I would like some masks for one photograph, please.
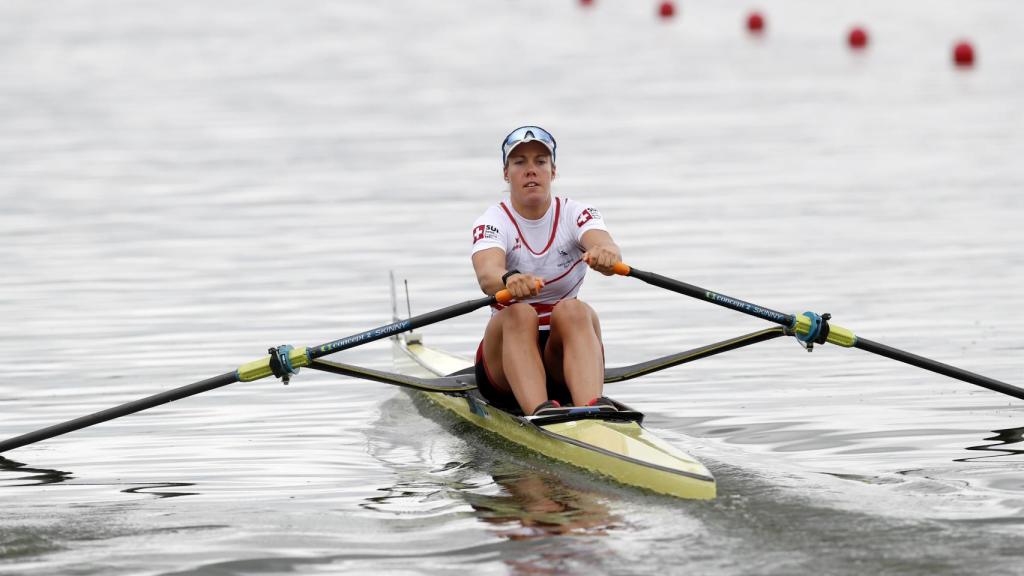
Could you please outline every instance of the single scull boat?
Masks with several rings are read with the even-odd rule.
[[[618,411],[589,407],[560,409],[553,414],[535,417],[513,414],[490,405],[476,389],[454,392],[413,391],[413,394],[473,425],[544,456],[567,463],[612,479],[620,483],[682,498],[709,499],[716,496],[715,479],[702,463],[656,436],[642,426],[643,414],[617,402]],[[468,360],[424,345],[419,333],[393,339],[398,372],[415,376],[471,375],[472,365]]]

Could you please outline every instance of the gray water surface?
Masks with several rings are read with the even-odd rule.
[[[11,1],[0,4],[0,345],[0,439],[229,371],[278,344],[315,345],[389,322],[388,272],[409,280],[413,314],[479,296],[468,257],[472,219],[502,196],[498,141],[513,126],[537,122],[559,138],[557,193],[599,206],[629,263],[778,310],[831,312],[835,322],[865,337],[1024,386],[1024,162],[1024,52],[1018,48],[1024,13],[1015,1],[771,2],[766,36],[750,39],[742,28],[746,2],[686,2],[673,23],[658,22],[653,3],[598,0],[590,10],[568,0],[393,2]],[[827,346],[808,354],[785,338],[609,387],[606,392],[648,414],[648,428],[704,461],[720,481],[717,500],[682,502],[623,488],[472,433],[388,386],[304,371],[287,388],[270,379],[232,386],[7,453],[0,463],[0,574],[23,574],[548,573],[853,574],[1020,573],[1024,513],[1021,401],[862,352]],[[601,313],[609,365],[633,363],[764,328],[760,321],[626,279],[591,275],[581,295]],[[428,344],[471,355],[488,316],[481,311],[422,330]],[[339,353],[338,360],[382,368],[392,366],[386,342]],[[974,40],[980,60],[972,70],[953,69],[949,50],[960,36]],[[873,42],[864,54],[847,51],[844,34],[855,22],[868,26]]]

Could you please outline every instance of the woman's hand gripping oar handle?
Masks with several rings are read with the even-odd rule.
[[[1024,399],[1024,389],[1013,385],[856,336],[851,330],[828,323],[829,316],[808,312],[798,315],[789,315],[717,293],[654,273],[642,271],[621,262],[613,266],[615,274],[637,278],[649,284],[782,325],[793,335],[808,345],[829,343],[845,347],[853,347],[976,385],[1020,399]]]
[[[631,272],[631,267],[623,262],[619,262],[613,265],[613,272],[618,275],[629,276]]]
[[[506,305],[513,301],[515,298],[508,289],[503,289],[496,293],[494,296],[495,301],[500,304]],[[537,280],[536,285],[538,291],[543,288],[543,283]]]

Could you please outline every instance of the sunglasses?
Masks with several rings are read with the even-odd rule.
[[[551,153],[553,163],[555,160],[555,152],[557,145],[553,136],[548,132],[542,128],[535,126],[523,126],[512,131],[504,140],[502,146],[503,165],[507,165],[509,153],[520,144],[532,141],[539,141],[548,147]]]

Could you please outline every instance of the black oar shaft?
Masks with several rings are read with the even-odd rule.
[[[163,404],[240,381],[253,381],[273,374],[269,357],[245,364],[237,370],[212,378],[161,393],[6,440],[0,442],[0,453]],[[313,348],[292,351],[289,357],[299,366],[307,365],[312,360],[322,356],[465,314],[497,302],[508,302],[512,298],[506,289],[495,295],[468,301],[360,333]]]
[[[485,306],[492,305],[498,301],[495,295],[474,300],[464,302],[387,325],[308,349],[309,359],[314,359],[373,341],[389,337],[407,331],[469,313]]]
[[[1020,399],[1024,399],[1024,389],[994,379],[892,347],[860,337],[855,342],[854,347],[895,360],[973,384]]]
[[[854,347],[979,386],[1020,399],[1024,399],[1024,389],[962,369],[856,336],[849,329],[829,324],[826,334],[827,342],[846,347]],[[789,315],[723,295],[654,273],[636,269],[621,262],[615,265],[615,273],[640,279],[646,283],[782,325],[792,333],[801,334],[813,332],[808,326],[808,313],[801,316]]]
[[[240,381],[236,370],[225,374],[127,403],[45,428],[6,440],[0,442],[0,453],[67,433],[173,401]]]
[[[790,328],[796,323],[794,316],[763,307],[718,293],[690,284],[673,279],[651,272],[640,270],[630,267],[626,275],[639,279],[649,284],[740,312]]]

